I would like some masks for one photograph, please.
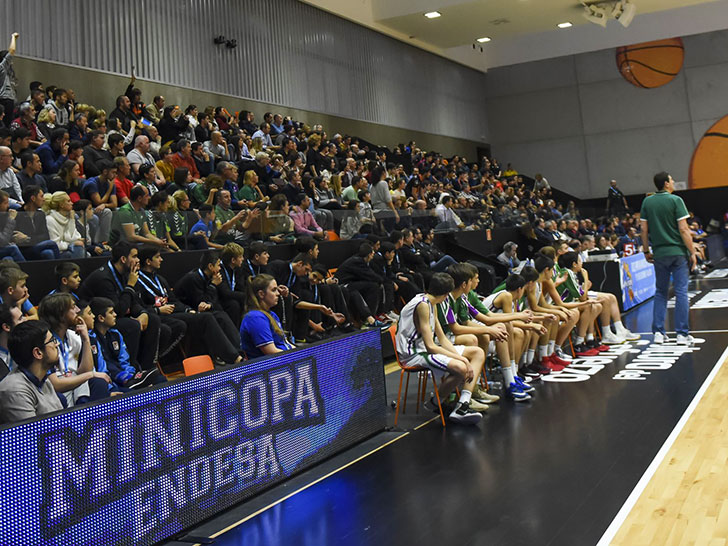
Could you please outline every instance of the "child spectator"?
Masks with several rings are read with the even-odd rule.
[[[4,261],[0,263],[0,302],[19,307],[26,318],[37,319],[37,311],[30,301],[28,289],[26,285],[27,273],[21,270],[19,266],[13,262]]]
[[[76,293],[81,283],[80,268],[75,262],[63,262],[56,266],[54,273],[56,278],[56,289],[52,290],[49,294],[60,293],[66,293],[71,294],[76,302],[80,300]]]

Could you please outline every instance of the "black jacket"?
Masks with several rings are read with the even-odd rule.
[[[224,265],[221,265],[221,274],[223,281],[218,287],[218,294],[223,302],[230,299],[238,301],[244,307],[246,300],[246,264],[244,263],[242,267],[235,270],[232,270]]]
[[[358,256],[352,256],[344,261],[337,269],[336,276],[343,285],[353,282],[360,281],[366,281],[378,283],[382,283],[385,278],[381,275],[376,273],[362,257]]]
[[[109,261],[108,263],[90,274],[83,282],[79,291],[79,297],[89,302],[93,297],[105,297],[114,301],[114,309],[119,317],[137,317],[145,311],[142,301],[133,287],[127,286],[127,275],[119,275]]]
[[[157,308],[166,303],[174,305],[174,312],[186,312],[192,308],[180,300],[172,290],[167,280],[162,276],[158,274],[149,274],[140,271],[139,276],[139,280],[135,286],[135,289],[144,305],[147,309],[156,311]]]
[[[49,233],[47,228],[46,217],[45,213],[41,210],[35,211],[31,217],[29,213],[21,210],[17,216],[16,221],[16,230],[30,237],[29,245],[35,245],[39,243],[50,239]]]
[[[218,288],[204,275],[200,269],[196,269],[184,275],[175,285],[174,291],[178,299],[183,303],[196,310],[201,302],[205,302],[212,305],[212,310],[222,310],[219,304],[219,299]]]

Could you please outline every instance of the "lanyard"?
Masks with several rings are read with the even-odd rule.
[[[233,271],[232,275],[230,275],[227,270],[227,269],[223,264],[222,269],[223,273],[224,273],[229,285],[234,292],[235,288],[236,282],[236,277]]]
[[[65,339],[62,340],[59,336],[54,333],[53,332],[53,336],[59,343],[58,347],[63,359],[64,369],[64,373],[68,374],[69,370],[68,364],[69,360],[69,354],[70,348],[68,348],[66,344]]]
[[[139,274],[139,279],[143,287],[149,292],[153,295],[155,294],[154,287],[156,287],[158,295],[166,296],[167,295],[159,278],[155,274],[153,278],[144,273],[140,271]]]
[[[112,264],[111,260],[109,260],[108,265],[108,267],[119,289],[123,292],[124,288],[120,278],[117,272]]]
[[[246,260],[247,264],[252,276],[254,277],[257,275],[253,267],[253,265],[251,261],[250,260]]]
[[[289,288],[293,286],[292,284],[293,278],[294,280],[295,275],[293,271],[293,265],[291,264],[289,264],[290,272],[289,279],[288,277],[288,282],[286,283]]]
[[[14,363],[8,349],[4,347],[0,347],[0,358],[2,358],[10,371],[13,371],[13,365]]]
[[[314,299],[314,303],[318,303],[318,285],[316,284],[313,285]]]

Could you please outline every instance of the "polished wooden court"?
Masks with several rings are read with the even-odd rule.
[[[395,429],[389,430],[190,531],[191,535],[214,538],[215,544],[226,546],[284,544],[309,545],[403,545],[458,544],[469,545],[724,544],[728,535],[728,476],[723,472],[728,454],[728,401],[728,365],[724,366],[728,341],[728,318],[724,309],[700,305],[709,299],[712,290],[728,287],[728,278],[692,283],[691,327],[699,342],[691,350],[653,345],[650,330],[652,305],[650,301],[624,317],[627,328],[644,333],[642,339],[594,359],[577,362],[565,377],[538,385],[534,402],[520,405],[507,401],[492,407],[478,427],[441,426],[430,412],[414,413],[415,382],[411,383],[408,410]],[[399,373],[387,374],[388,401],[396,397]]]

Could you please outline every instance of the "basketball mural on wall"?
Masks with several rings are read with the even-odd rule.
[[[672,81],[682,68],[684,57],[684,48],[682,39],[678,37],[636,44],[617,48],[616,57],[617,67],[624,78],[635,86],[648,89],[660,87]]]
[[[693,154],[690,166],[688,188],[695,189],[724,186],[728,186],[728,114],[710,127],[700,140]]]

